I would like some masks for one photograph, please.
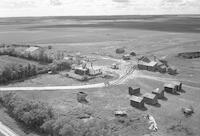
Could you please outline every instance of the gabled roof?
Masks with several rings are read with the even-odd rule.
[[[162,90],[158,88],[154,89],[152,92],[159,94],[160,93],[164,91],[165,90]]]

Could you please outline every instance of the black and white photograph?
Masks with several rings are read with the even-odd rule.
[[[0,136],[200,136],[200,0],[0,0]]]

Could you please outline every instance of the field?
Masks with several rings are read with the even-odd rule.
[[[110,57],[114,59],[119,59],[122,55],[116,55],[115,49],[119,47],[124,47],[127,53],[134,51],[138,55],[154,55],[160,58],[166,58],[169,64],[177,68],[179,74],[175,76],[144,71],[138,71],[132,76],[120,85],[103,88],[64,90],[60,91],[56,90],[52,91],[17,91],[18,94],[26,98],[47,102],[59,111],[66,112],[73,108],[82,106],[76,101],[76,92],[81,91],[88,92],[88,98],[89,102],[88,106],[94,109],[97,117],[113,119],[113,111],[119,109],[134,110],[135,113],[144,114],[148,113],[154,116],[158,124],[158,131],[154,135],[171,136],[199,136],[200,132],[200,98],[200,87],[199,83],[200,79],[200,59],[182,59],[177,57],[177,53],[195,51],[200,50],[200,18],[198,15],[194,16],[184,15],[182,16],[136,16],[114,17],[109,18],[105,17],[88,17],[84,18],[80,17],[58,17],[36,18],[6,18],[0,19],[0,41],[6,43],[22,43],[37,44],[41,46],[51,45],[53,49],[65,51],[68,53],[75,53],[79,52],[84,55],[93,56]],[[183,88],[186,92],[179,95],[165,94],[167,100],[159,100],[160,106],[156,107],[154,106],[146,105],[147,111],[141,111],[130,106],[128,92],[128,86],[141,86],[141,93],[150,92],[156,88],[162,88],[164,83],[164,82],[174,79],[177,79],[183,82]],[[59,75],[43,75],[26,81],[9,85],[13,87],[18,86],[43,86],[66,85],[84,85],[85,83],[78,82],[71,79],[67,79],[63,78]],[[194,112],[193,116],[187,118],[181,113],[181,108],[190,106],[191,104],[194,108]],[[111,65],[114,61],[99,59],[94,65],[100,66],[103,65],[107,66]],[[20,59],[1,56],[0,63],[4,62],[15,61],[21,63]],[[121,136],[130,136],[134,134],[139,136],[145,134],[139,130],[135,133],[129,130],[126,134],[123,130]],[[169,128],[181,122],[184,127],[177,130]],[[103,82],[103,80],[98,80],[87,83]],[[16,128],[11,125],[10,128]]]

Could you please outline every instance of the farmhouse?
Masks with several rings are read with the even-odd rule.
[[[99,68],[89,68],[89,70],[88,74],[91,76],[96,76],[102,74],[102,70]]]
[[[154,105],[158,103],[158,100],[157,95],[149,93],[145,93],[143,96],[144,98],[144,102],[148,104]]]
[[[171,93],[174,94],[176,93],[176,85],[174,84],[166,83],[165,85],[164,83],[164,88],[165,92]]]
[[[134,88],[130,87],[128,88],[129,94],[130,95],[136,95],[140,94],[140,88],[136,87]]]
[[[139,61],[138,64],[138,68],[141,70],[156,71],[157,66],[157,62],[153,61],[149,62],[149,63],[141,61]]]
[[[132,106],[140,109],[144,107],[144,99],[142,97],[138,97],[133,95],[132,97],[131,95],[130,102],[131,107]]]
[[[160,99],[164,98],[164,90],[162,90],[158,88],[154,90],[153,89],[152,94],[158,95],[156,96]]]

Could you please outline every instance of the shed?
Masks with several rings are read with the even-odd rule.
[[[153,94],[157,95],[158,99],[160,99],[164,98],[164,90],[157,88],[158,89],[154,89],[152,92],[152,94]]]
[[[124,55],[123,55],[122,59],[123,57],[123,60],[130,60],[130,55],[128,54]]]
[[[74,72],[77,74],[81,75],[85,75],[89,73],[89,69],[80,67],[76,67]]]
[[[174,84],[166,83],[165,85],[164,83],[164,88],[165,92],[171,93],[174,94],[176,93],[176,85]]]
[[[166,73],[167,69],[165,65],[164,64],[162,65],[157,66],[158,71],[161,73]]]
[[[133,95],[132,97],[131,95],[130,101],[130,105],[137,108],[141,109],[144,108],[144,99],[142,97],[138,97]]]
[[[116,51],[117,54],[120,54],[125,53],[125,49],[123,48],[117,48]]]
[[[176,91],[182,91],[182,83],[178,81],[173,81],[172,84],[176,85]]]
[[[81,103],[87,103],[88,102],[86,98],[87,96],[87,94],[83,92],[78,92],[77,95],[77,101]]]
[[[136,95],[140,94],[140,88],[139,87],[135,87],[135,88],[130,87],[128,88],[129,94],[130,95]]]
[[[136,53],[132,51],[130,54],[132,56],[136,56]]]
[[[143,96],[144,98],[144,102],[148,104],[154,105],[158,103],[158,100],[157,95],[149,93],[145,93]]]

